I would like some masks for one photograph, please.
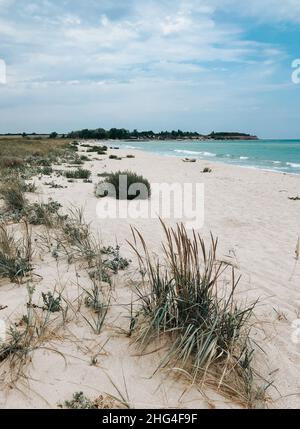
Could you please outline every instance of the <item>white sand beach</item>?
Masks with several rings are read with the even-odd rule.
[[[96,213],[97,204],[103,201],[96,198],[94,192],[99,173],[129,170],[141,174],[153,183],[203,183],[205,187],[205,212],[204,226],[199,232],[207,241],[211,231],[219,240],[218,258],[231,261],[241,278],[238,291],[238,299],[249,302],[259,300],[255,310],[256,320],[253,327],[253,337],[257,342],[255,364],[261,376],[274,384],[267,390],[264,406],[271,408],[300,408],[300,337],[297,345],[293,339],[293,322],[300,318],[300,264],[295,253],[300,235],[300,202],[288,199],[300,195],[300,176],[250,169],[198,160],[194,163],[184,163],[181,159],[156,156],[137,150],[108,150],[124,159],[120,160],[88,154],[92,159],[83,166],[92,171],[92,183],[77,181],[69,184],[64,176],[53,179],[58,184],[63,184],[67,189],[52,189],[44,185],[50,178],[34,179],[39,193],[27,195],[30,200],[47,202],[49,197],[62,204],[64,213],[71,207],[83,207],[85,219],[105,246],[120,244],[122,255],[133,260],[132,266],[113,279],[113,300],[106,324],[99,336],[93,334],[83,318],[71,316],[66,328],[57,331],[57,337],[50,338],[47,344],[33,352],[31,361],[25,368],[26,377],[0,391],[0,408],[56,408],[59,403],[71,398],[74,392],[83,391],[86,395],[94,397],[104,393],[117,394],[113,382],[124,392],[127,388],[130,405],[136,408],[235,408],[241,406],[211,389],[193,385],[174,371],[161,371],[154,373],[164,350],[160,350],[143,356],[122,330],[128,329],[129,306],[133,293],[130,283],[131,273],[138,265],[126,240],[131,240],[130,225],[135,226],[141,231],[151,250],[159,254],[162,238],[162,228],[158,219],[98,219]],[[89,280],[84,268],[69,266],[65,260],[56,260],[38,248],[34,248],[34,272],[41,277],[36,277],[36,294],[61,286],[71,302],[78,294],[78,288],[87,286]],[[0,317],[14,322],[22,316],[28,298],[25,286],[2,280],[0,284]],[[210,167],[213,171],[208,174],[201,173],[204,167]],[[40,227],[33,227],[34,232],[38,233]],[[126,158],[130,154],[136,158]]]

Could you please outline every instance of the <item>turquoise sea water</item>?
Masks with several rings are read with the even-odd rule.
[[[258,141],[171,141],[155,142],[151,141],[137,142],[133,141],[120,143],[120,147],[133,148],[139,149],[156,154],[166,156],[174,156],[184,158],[195,158],[242,166],[295,174],[300,174],[300,140],[260,140]]]

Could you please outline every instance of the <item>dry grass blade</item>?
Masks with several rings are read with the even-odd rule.
[[[4,200],[7,211],[17,212],[21,212],[25,207],[27,203],[21,183],[17,179],[7,184],[1,186],[0,190],[0,194]]]
[[[109,375],[109,374],[106,373],[107,376],[112,385],[115,389],[119,396],[119,397],[110,394],[106,394],[110,397],[125,408],[127,409],[131,409],[132,408],[130,404],[131,403],[128,390],[126,381],[124,373],[123,374],[123,382],[125,391],[124,395],[121,390]]]
[[[23,228],[22,239],[16,240],[5,224],[0,224],[0,277],[4,278],[8,278],[12,281],[20,279],[30,272],[32,268],[31,265],[32,254],[31,231],[26,221],[22,223]]]

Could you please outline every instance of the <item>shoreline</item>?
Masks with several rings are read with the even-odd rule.
[[[154,156],[173,159],[178,159],[182,160],[185,158],[195,159],[199,162],[210,162],[211,164],[220,165],[236,168],[247,169],[259,171],[279,174],[300,177],[300,173],[285,172],[283,171],[270,169],[262,168],[255,166],[250,166],[235,164],[228,163],[214,160],[215,157],[211,157],[212,161],[208,158],[196,158],[192,156],[183,157],[174,155],[164,154],[160,154],[144,150],[145,149],[131,147],[125,148],[120,146],[119,150],[126,151],[138,151]],[[278,162],[276,161],[272,161],[273,163]]]
[[[122,141],[119,147],[123,150],[125,149],[140,150],[150,154],[165,157],[180,158],[195,159],[200,161],[213,162],[234,167],[237,166],[243,168],[247,168],[265,171],[270,171],[276,173],[290,174],[300,176],[300,163],[292,160],[264,159],[255,159],[252,154],[235,155],[230,153],[225,156],[225,154],[220,154],[212,152],[211,151],[210,156],[204,154],[209,154],[210,148],[200,148],[199,146],[193,149],[191,141],[187,142],[182,141],[181,144],[189,144],[190,146],[188,150],[179,147],[175,148],[173,152],[177,152],[181,155],[174,155],[168,145],[165,153],[163,150],[163,141],[161,146],[162,150],[161,152],[157,151],[153,148],[146,149],[142,147],[138,147],[128,144],[126,149],[126,143],[131,143],[129,142]],[[253,163],[244,165],[242,161],[249,161]],[[167,145],[173,144],[176,145],[176,142],[168,141]],[[281,167],[277,168],[275,167],[281,164]],[[226,143],[224,143],[224,148],[226,148]],[[230,162],[230,160],[234,160],[236,162]],[[292,170],[294,169],[298,170],[295,172]],[[206,142],[208,146],[210,142]],[[223,144],[223,141],[218,143]]]

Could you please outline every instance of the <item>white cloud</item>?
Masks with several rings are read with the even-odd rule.
[[[32,74],[32,79],[59,80],[64,76],[66,80],[83,80],[132,79],[148,75],[152,78],[155,73],[161,73],[160,78],[168,79],[168,74],[182,73],[187,79],[197,75],[198,71],[210,62],[231,62],[248,64],[257,61],[271,61],[281,54],[275,47],[245,39],[241,28],[236,25],[224,24],[216,21],[214,15],[215,8],[205,0],[194,1],[172,0],[133,2],[135,7],[126,18],[112,19],[103,13],[91,23],[82,18],[79,12],[53,14],[55,2],[44,1],[39,4],[33,2],[24,6],[26,11],[28,7],[34,15],[34,19],[39,19],[41,24],[32,25],[31,20],[20,23],[6,20],[0,30],[11,42],[12,50],[19,53],[18,62],[14,66],[14,81],[28,79]],[[27,46],[18,49],[19,42]],[[47,7],[51,12],[49,17],[46,13]]]
[[[250,16],[254,17],[260,21],[268,20],[280,22],[300,22],[300,0],[253,0],[249,1],[231,0],[209,0],[221,9],[228,10],[229,9],[234,12],[246,16]]]
[[[90,114],[95,121],[99,115],[105,119],[106,125],[137,126],[130,117],[137,118],[139,126],[151,127],[151,121],[155,121],[157,128],[172,127],[172,121],[178,121],[181,128],[188,128],[198,121],[197,116],[204,115],[208,132],[212,124],[207,115],[209,111],[229,118],[237,112],[260,110],[264,93],[280,90],[284,87],[274,79],[280,63],[285,54],[280,46],[251,39],[237,20],[221,20],[216,12],[224,10],[262,19],[288,19],[293,13],[277,0],[253,0],[249,3],[233,0],[168,0],[94,1],[90,0],[90,7],[80,1],[32,0],[32,3],[22,2],[19,9],[12,9],[10,14],[0,12],[0,36],[8,56],[8,84],[5,91],[1,89],[1,100],[4,105],[15,105],[15,112],[34,100],[28,112],[38,116],[38,106],[49,109],[50,119],[44,118],[45,123],[54,119],[57,112],[61,111],[61,121],[66,120],[65,128],[79,128],[81,124],[74,124],[80,118],[83,127],[89,125],[89,109],[95,109]],[[297,10],[300,1],[292,4],[294,14]],[[9,8],[9,1],[0,0],[0,4]],[[9,113],[7,109],[3,120],[9,122]],[[84,114],[78,116],[79,106],[84,110]],[[62,106],[71,113],[63,114]],[[166,125],[161,122],[169,115]],[[143,117],[149,117],[149,124]]]
[[[174,17],[170,16],[166,17],[164,22],[160,25],[162,26],[162,31],[164,35],[168,35],[184,31],[186,31],[188,28],[192,23],[190,18],[181,13]]]
[[[73,26],[74,25],[80,25],[81,23],[81,19],[77,16],[70,15],[66,15],[61,18],[61,20],[62,24],[67,25]]]

